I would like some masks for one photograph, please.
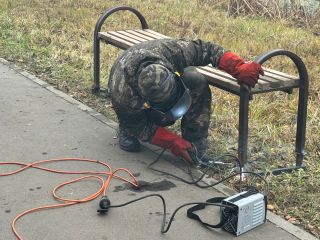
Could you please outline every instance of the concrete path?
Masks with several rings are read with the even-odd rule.
[[[1,162],[17,162],[29,164],[40,160],[66,158],[81,158],[92,159],[109,164],[112,169],[125,168],[135,175],[142,186],[140,191],[113,177],[107,190],[107,195],[113,204],[120,204],[151,193],[161,194],[166,199],[168,219],[178,206],[188,202],[203,201],[223,194],[212,188],[202,189],[182,182],[173,178],[159,174],[147,169],[147,165],[156,159],[159,149],[147,144],[143,145],[140,153],[129,153],[121,150],[118,146],[118,139],[114,138],[117,124],[47,84],[0,58],[0,150]],[[268,221],[264,224],[243,235],[236,237],[224,231],[209,229],[186,217],[186,208],[180,209],[168,233],[162,234],[160,231],[163,214],[162,204],[159,198],[151,197],[121,208],[110,209],[107,215],[98,214],[100,196],[89,202],[63,207],[35,211],[21,217],[16,223],[16,230],[24,240],[78,239],[122,239],[173,239],[177,240],[198,239],[272,239],[314,239],[311,235],[297,228],[285,231],[287,222],[271,214],[278,226]],[[20,213],[32,208],[62,203],[53,197],[52,191],[58,184],[78,178],[82,174],[61,174],[30,168],[16,174],[7,176],[0,176],[0,239],[6,240],[17,239],[12,230],[11,223]],[[57,190],[58,196],[70,199],[83,199],[97,192],[101,186],[101,181],[97,179],[87,179],[65,186]],[[42,167],[65,171],[100,171],[109,172],[107,168],[98,163],[76,162],[69,161],[42,164]],[[162,159],[156,167],[187,179],[184,163],[174,158],[173,164],[168,159],[173,158],[167,154],[167,160]],[[218,208],[208,208],[209,211],[198,213],[204,220],[213,224],[219,221]],[[15,165],[0,165],[0,173],[12,172],[23,167]],[[118,174],[131,180],[127,173]],[[226,187],[219,187],[223,193]]]

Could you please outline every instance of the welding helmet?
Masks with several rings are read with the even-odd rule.
[[[189,92],[189,89],[187,89],[180,77],[179,73],[174,73],[170,72],[167,68],[159,64],[152,64],[142,70],[139,76],[138,85],[142,96],[145,101],[143,108],[151,109],[157,112],[161,116],[163,121],[175,121],[183,116],[188,110],[191,104],[191,100]]]

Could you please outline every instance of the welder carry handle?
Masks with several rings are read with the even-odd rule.
[[[197,205],[192,207],[187,210],[187,217],[191,218],[192,219],[196,220],[200,222],[204,225],[208,227],[215,228],[220,228],[228,221],[229,217],[225,218],[219,224],[215,225],[213,225],[203,222],[202,221],[199,216],[193,213],[195,211],[201,210],[205,208],[208,205],[204,204],[199,204]],[[222,203],[220,202],[226,198],[224,197],[217,197],[208,200],[205,202],[212,203]],[[231,210],[229,214],[231,214],[232,211]]]

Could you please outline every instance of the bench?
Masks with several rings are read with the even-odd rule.
[[[238,150],[238,156],[243,167],[246,167],[247,162],[248,120],[249,100],[251,100],[253,95],[263,93],[274,91],[283,91],[291,94],[294,88],[299,88],[299,97],[297,123],[296,142],[295,153],[296,151],[296,166],[288,168],[274,169],[272,173],[277,174],[284,172],[288,172],[302,168],[306,168],[303,164],[303,159],[306,154],[304,150],[305,144],[306,122],[308,94],[308,74],[305,66],[301,59],[295,54],[289,51],[278,49],[272,49],[258,56],[254,61],[262,64],[269,59],[275,56],[284,55],[290,58],[295,64],[299,73],[299,77],[292,76],[272,69],[263,67],[266,76],[260,76],[259,80],[255,87],[251,89],[246,89],[240,88],[235,79],[225,72],[212,67],[211,65],[197,67],[197,70],[205,77],[209,84],[236,95],[240,96],[239,107],[239,127]],[[140,12],[132,8],[125,6],[117,6],[106,11],[99,19],[96,25],[94,33],[94,84],[92,90],[95,94],[100,93],[100,40],[105,42],[121,49],[125,50],[138,43],[155,39],[169,38],[169,37],[155,31],[149,29],[145,19]],[[114,31],[101,32],[102,25],[111,14],[121,10],[127,10],[133,12],[139,19],[143,28],[139,30]]]

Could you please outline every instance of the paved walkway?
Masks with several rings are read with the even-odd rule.
[[[147,165],[156,159],[159,149],[147,144],[143,146],[140,153],[128,153],[120,149],[114,136],[117,124],[33,76],[0,59],[0,112],[1,116],[0,133],[0,150],[1,162],[13,162],[30,163],[47,159],[70,158],[84,158],[97,160],[109,164],[112,169],[126,168],[136,176],[143,187],[138,191],[118,179],[112,179],[106,193],[113,204],[119,204],[152,193],[159,193],[166,199],[168,218],[177,207],[187,202],[204,201],[210,198],[223,195],[215,189],[201,189],[172,178],[148,170]],[[121,208],[110,209],[108,214],[104,215],[96,213],[101,196],[89,202],[65,207],[35,211],[20,218],[16,224],[17,231],[24,240],[78,239],[137,239],[141,240],[160,239],[188,240],[203,239],[233,239],[237,237],[220,230],[213,230],[202,226],[198,223],[186,217],[186,208],[179,211],[168,233],[161,234],[160,229],[162,221],[162,204],[159,198],[152,197]],[[61,203],[51,195],[53,190],[58,184],[80,177],[78,175],[53,173],[36,169],[27,169],[19,173],[8,176],[0,176],[0,239],[10,240],[16,238],[11,228],[11,224],[15,217],[28,209]],[[238,237],[238,239],[313,239],[312,236],[269,212],[268,219],[277,223],[268,222]],[[99,179],[87,179],[64,187],[56,191],[59,196],[72,199],[82,199],[91,195],[100,189],[101,185]],[[98,163],[74,162],[65,162],[45,163],[43,167],[68,171],[109,171]],[[184,164],[180,160],[168,161],[172,156],[166,155],[167,160],[162,160],[157,164],[157,168],[176,174],[181,177],[188,178]],[[219,221],[218,207],[200,214],[205,221],[214,223]],[[15,165],[0,165],[0,173],[10,172],[22,168]],[[221,192],[228,193],[227,187],[220,187]],[[118,174],[127,177],[127,173]]]

